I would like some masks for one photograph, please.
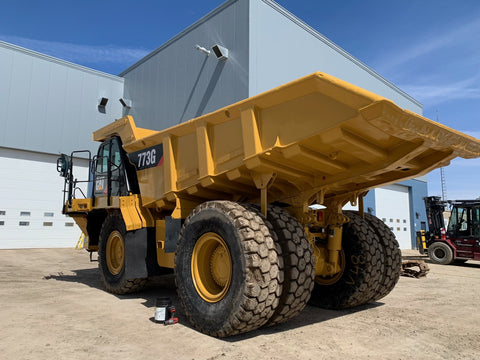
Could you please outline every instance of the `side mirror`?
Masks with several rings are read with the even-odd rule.
[[[69,171],[70,166],[70,162],[68,156],[65,154],[61,154],[59,158],[57,160],[57,172],[58,170],[60,176],[65,177],[66,177]]]

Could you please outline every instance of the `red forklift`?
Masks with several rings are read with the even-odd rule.
[[[417,233],[417,240],[420,253],[423,254],[427,253],[433,263],[442,264],[450,264],[454,262],[460,263],[470,260],[480,260],[480,200],[455,200],[443,201],[440,197],[433,196],[424,198],[426,209],[429,231],[421,231]],[[448,209],[451,212],[447,228],[445,225],[444,214]]]

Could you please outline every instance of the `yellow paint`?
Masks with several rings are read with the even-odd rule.
[[[156,220],[155,224],[156,230],[156,237],[157,261],[159,266],[170,268],[175,268],[175,253],[165,253],[165,220]]]
[[[214,112],[161,131],[137,128],[132,117],[127,116],[93,133],[94,140],[101,141],[113,135],[120,135],[125,150],[129,153],[156,145],[163,144],[163,163],[159,166],[137,171],[141,196],[118,198],[113,197],[109,206],[106,197],[95,199],[95,204],[76,200],[75,211],[86,213],[91,210],[120,208],[128,230],[149,226],[157,226],[158,264],[171,264],[171,254],[162,253],[162,235],[158,235],[158,220],[169,215],[178,219],[185,219],[198,204],[210,200],[227,200],[261,204],[264,214],[268,203],[281,202],[290,205],[291,212],[305,227],[322,226],[329,232],[320,234],[329,244],[317,251],[320,275],[327,277],[341,272],[341,236],[342,224],[347,221],[340,209],[348,202],[355,202],[371,189],[424,175],[434,169],[446,165],[456,157],[471,158],[480,157],[480,141],[399,107],[389,100],[326,74],[318,72]],[[326,209],[321,211],[321,219],[307,207],[314,202],[325,205]]]
[[[137,195],[129,195],[131,196],[119,197],[121,213],[126,226],[127,231],[137,230],[146,227],[154,227],[154,222],[153,218],[148,210],[143,207],[140,203],[140,197]]]
[[[223,299],[227,293],[231,282],[232,274],[232,263],[229,250],[225,242],[222,237],[215,233],[206,233],[198,239],[193,250],[191,261],[191,271],[193,282],[198,294],[206,301],[211,303],[215,303]]]

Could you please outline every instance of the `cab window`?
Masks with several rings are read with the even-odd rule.
[[[119,139],[113,138],[101,145],[98,152],[95,175],[95,196],[109,196],[120,196],[128,194],[125,174],[125,170],[122,158],[122,151]],[[111,189],[109,192],[109,186]]]

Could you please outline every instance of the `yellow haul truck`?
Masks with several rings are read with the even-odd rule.
[[[339,309],[357,306],[382,298],[392,290],[398,279],[401,267],[401,256],[395,236],[382,221],[363,211],[363,198],[370,189],[419,176],[447,164],[455,157],[472,158],[480,156],[480,141],[398,107],[391,101],[323,73],[315,73],[259,95],[162,131],[137,128],[132,117],[126,116],[93,133],[93,139],[100,142],[98,154],[92,158],[87,192],[78,190],[80,183],[73,175],[73,162],[78,152],[61,156],[56,166],[66,179],[64,213],[72,217],[87,237],[86,250],[98,253],[100,276],[108,292],[122,294],[141,290],[148,277],[174,269],[178,296],[191,323],[202,332],[213,336],[224,337],[283,322],[297,315],[307,303],[328,308]],[[359,212],[341,210],[348,202],[359,205]]]

